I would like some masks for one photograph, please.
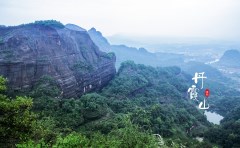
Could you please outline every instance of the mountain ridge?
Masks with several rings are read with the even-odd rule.
[[[65,28],[65,26],[58,22],[50,20],[52,21],[41,21],[29,24],[12,27],[0,28],[0,35],[1,39],[0,48],[0,74],[8,78],[10,87],[14,90],[19,90],[32,87],[32,85],[44,75],[50,75],[56,79],[65,97],[72,97],[83,94],[92,90],[99,89],[108,83],[115,74],[115,55],[101,52],[91,39],[86,31],[77,31]]]
[[[171,66],[178,65],[178,66],[184,62],[184,60],[180,54],[167,53],[168,56],[165,55],[165,53],[161,54],[155,54],[150,52],[146,49],[142,47],[139,48],[131,47],[124,45],[111,45],[107,40],[102,34],[99,30],[98,32],[94,27],[94,29],[90,29],[88,32],[90,36],[96,45],[99,46],[100,50],[109,52],[113,52],[117,55],[116,64],[117,69],[119,68],[122,62],[129,60],[131,60],[138,64],[143,64],[156,67],[159,66]]]
[[[222,56],[217,64],[217,65],[231,67],[240,68],[240,51],[235,49],[230,49],[232,50],[228,50],[224,52],[223,56]]]

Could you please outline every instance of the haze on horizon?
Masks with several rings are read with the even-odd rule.
[[[102,32],[105,36],[109,36],[118,34],[134,36],[187,37],[199,37],[216,39],[233,40],[237,41],[240,37],[240,0],[120,0],[116,1],[110,0],[80,0],[76,1],[72,0],[20,0],[0,0],[0,25],[16,25],[33,22],[36,20],[42,20],[55,19],[65,24],[72,23],[87,29],[94,27]]]

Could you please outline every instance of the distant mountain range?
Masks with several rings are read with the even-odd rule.
[[[98,32],[95,28],[91,28],[88,32],[91,38],[94,42],[100,49],[101,50],[107,52],[114,52],[116,55],[116,67],[119,68],[122,62],[126,61],[131,60],[138,64],[142,64],[151,66],[155,67],[178,66],[184,71],[192,75],[196,72],[205,72],[209,79],[215,81],[224,80],[224,82],[228,82],[230,80],[223,76],[222,74],[219,70],[215,68],[210,65],[204,64],[204,54],[203,57],[202,62],[197,62],[199,61],[194,60],[194,55],[193,57],[184,55],[185,54],[178,54],[162,52],[158,52],[152,53],[147,50],[144,48],[139,48],[131,47],[124,45],[111,45],[108,41],[102,34],[99,30]],[[196,50],[194,49],[199,48],[201,47],[194,46],[187,50]],[[200,49],[198,49],[198,54],[201,54]],[[177,48],[182,49],[182,46]],[[200,46],[203,48],[205,47]]]
[[[227,50],[220,59],[218,63],[217,64],[217,65],[222,66],[237,68],[240,68],[240,51],[236,50]]]
[[[107,52],[114,52],[116,55],[116,67],[119,68],[121,63],[128,60],[131,60],[138,64],[143,64],[156,67],[157,66],[168,66],[179,65],[183,64],[184,60],[184,55],[180,54],[166,53],[152,53],[147,50],[144,48],[139,48],[131,47],[124,45],[112,45],[108,42],[106,38],[102,36],[102,33],[98,31],[94,28],[93,28],[88,31],[88,32],[91,38],[94,42],[100,49],[101,50]]]

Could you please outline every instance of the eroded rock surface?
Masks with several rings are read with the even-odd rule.
[[[31,24],[12,27],[0,27],[0,75],[3,75],[8,78],[9,84],[12,89],[17,90],[25,88],[31,88],[38,79],[45,75],[49,75],[56,79],[65,97],[72,97],[83,94],[83,93],[102,88],[105,85],[112,79],[115,74],[115,61],[116,59],[114,54],[108,54],[100,51],[96,45],[93,42],[86,31],[75,30],[64,27],[57,27],[38,24]]]

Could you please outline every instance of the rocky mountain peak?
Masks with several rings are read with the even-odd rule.
[[[92,29],[88,30],[88,33],[93,41],[94,41],[95,45],[96,43],[97,45],[102,51],[106,52],[110,52],[111,50],[110,44],[109,43],[105,37],[104,38],[101,32],[96,30],[95,28],[90,28]]]
[[[8,78],[10,87],[14,90],[18,90],[31,88],[37,80],[38,81],[43,75],[49,75],[55,79],[62,90],[65,97],[72,97],[83,94],[87,92],[101,88],[109,82],[115,74],[115,55],[111,54],[110,55],[99,50],[97,46],[95,45],[86,31],[79,31],[79,26],[76,30],[76,25],[69,25],[75,29],[70,29],[56,22],[42,21],[24,25],[0,28],[0,74]]]

